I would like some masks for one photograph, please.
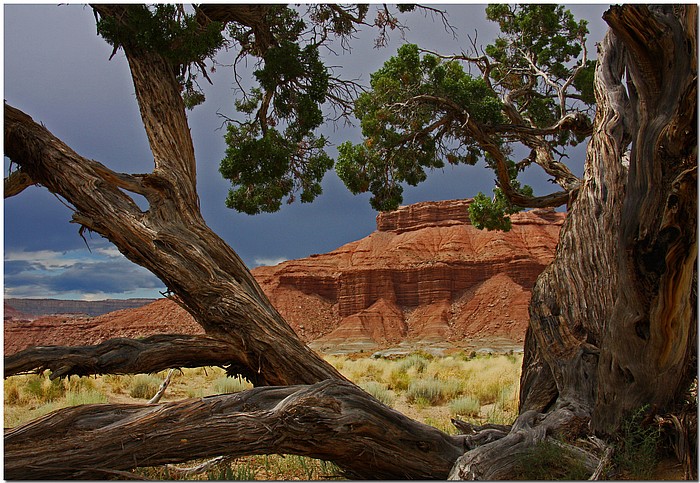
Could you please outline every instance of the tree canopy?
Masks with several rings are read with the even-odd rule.
[[[460,164],[474,165],[482,158],[497,175],[497,185],[492,199],[480,193],[469,211],[476,227],[509,229],[507,215],[526,207],[556,206],[566,203],[580,182],[561,161],[567,154],[566,148],[582,141],[591,134],[593,63],[588,57],[585,44],[587,31],[585,20],[576,22],[568,10],[556,5],[501,5],[487,6],[487,19],[500,23],[501,35],[483,50],[474,43],[471,54],[445,55],[423,51],[417,45],[406,44],[372,76],[370,90],[361,94],[355,104],[355,115],[360,119],[364,140],[360,145],[345,143],[339,147],[338,174],[353,193],[372,192],[371,205],[378,210],[393,210],[402,202],[403,183],[414,186],[427,178],[426,170]],[[517,176],[533,163],[540,165],[565,191],[559,194],[535,198],[530,187],[520,185]],[[520,161],[513,160],[516,144],[524,147],[530,153]]]
[[[205,100],[198,83],[199,75],[208,80],[206,64],[223,45],[237,47],[236,64],[249,57],[255,58],[253,76],[257,86],[242,90],[234,106],[245,120],[226,120],[226,152],[218,170],[232,185],[225,205],[248,214],[278,211],[284,202],[311,202],[320,194],[322,177],[333,167],[352,194],[371,192],[370,205],[377,210],[393,210],[402,202],[404,185],[415,186],[427,179],[429,170],[459,164],[474,165],[481,160],[497,174],[493,197],[478,192],[469,212],[476,227],[509,230],[509,215],[526,207],[557,206],[570,202],[580,183],[563,162],[569,148],[589,137],[593,107],[593,62],[586,53],[586,20],[578,21],[561,5],[496,5],[486,7],[486,18],[499,24],[501,33],[493,44],[481,47],[473,40],[469,53],[447,55],[426,51],[407,43],[371,77],[369,89],[334,76],[321,58],[320,49],[333,37],[345,45],[359,26],[368,24],[369,6],[311,5],[304,10],[283,5],[253,6],[233,16],[224,9],[204,5],[189,13],[183,6],[143,6],[129,14],[129,21],[100,18],[97,31],[117,49],[126,45],[160,51],[172,63],[188,109]],[[317,132],[325,121],[324,110],[330,107],[341,117],[353,114],[359,121],[364,139],[361,144],[342,143],[336,163],[327,153],[328,139]],[[517,177],[534,163],[540,165],[564,191],[537,197]],[[396,16],[386,7],[378,9],[373,23],[380,28],[379,44],[387,30],[401,26]],[[412,5],[400,5],[399,12],[415,9]],[[513,159],[519,153],[529,153],[520,160]]]

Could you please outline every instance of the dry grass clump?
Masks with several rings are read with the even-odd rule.
[[[235,378],[226,376],[221,376],[214,381],[213,384],[214,393],[219,394],[234,393],[253,388],[251,383],[240,377]]]
[[[522,361],[522,355],[479,355],[456,354],[444,357],[436,357],[426,353],[417,352],[398,359],[375,359],[336,355],[325,358],[347,377],[381,400],[412,417],[442,429],[451,428],[450,417],[457,416],[478,423],[490,422],[510,425],[517,415],[520,368]]]
[[[480,414],[481,406],[479,400],[471,396],[464,396],[453,399],[449,402],[449,406],[451,415],[464,418],[465,417],[475,418]]]
[[[449,418],[454,416],[479,424],[487,422],[511,424],[517,415],[518,386],[522,359],[521,355],[470,357],[464,354],[441,357],[419,352],[394,360],[353,356],[326,356],[326,360],[332,364],[343,374],[381,402],[409,416],[446,432],[455,433]],[[6,379],[4,386],[4,423],[6,428],[11,428],[60,408],[80,404],[126,402],[142,403],[153,396],[168,372],[164,371],[153,375],[114,375],[91,378],[84,377],[50,381],[47,374],[15,376]],[[306,480],[339,478],[341,472],[332,464],[308,458],[272,455],[248,457],[222,463],[202,474],[186,477],[175,468],[139,468],[134,474],[153,479],[266,479],[279,480],[302,479]],[[250,388],[251,384],[243,379],[227,377],[224,369],[208,367],[192,369],[185,368],[175,373],[162,401],[237,392]]]
[[[147,399],[147,400],[153,398],[158,390],[162,380],[152,375],[144,374],[138,374],[133,379],[130,386],[129,394],[132,398]]]
[[[497,402],[501,396],[502,389],[511,387],[518,382],[521,362],[521,358],[511,357],[506,356],[494,357],[475,358],[469,361],[470,376],[467,382],[471,394],[478,399],[482,405],[492,404]],[[518,372],[518,378],[513,381],[513,374]]]
[[[421,406],[432,406],[442,404],[448,400],[461,393],[463,389],[463,385],[462,381],[455,379],[439,380],[441,379],[419,379],[410,384],[406,393],[406,398],[409,403],[415,403]]]
[[[69,379],[49,380],[50,370],[43,374],[34,374],[10,377],[4,380],[4,426],[8,428],[16,426],[64,407],[86,404],[107,402],[107,396],[97,388],[95,382],[89,378],[73,376]]]
[[[380,382],[374,381],[367,381],[359,383],[360,387],[369,394],[374,397],[382,403],[388,406],[392,406],[395,400],[394,394],[388,389],[386,384]]]

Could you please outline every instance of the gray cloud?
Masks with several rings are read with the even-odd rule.
[[[98,260],[93,259],[74,262],[59,269],[48,269],[44,263],[21,260],[5,261],[5,292],[12,297],[34,297],[38,296],[62,298],[65,294],[123,294],[147,291],[156,296],[158,290],[163,290],[163,283],[144,268],[135,265],[125,259]],[[64,255],[56,253],[56,258],[59,259]],[[31,256],[31,252],[25,255]]]
[[[113,169],[126,172],[145,172],[152,169],[152,159],[134,96],[128,68],[122,53],[108,61],[112,48],[96,35],[94,18],[90,7],[74,5],[5,5],[5,69],[4,96],[7,101],[31,115],[80,154],[101,161]],[[233,76],[230,68],[219,67],[213,75],[214,86],[205,85],[207,102],[188,114],[198,162],[198,180],[202,211],[207,222],[252,267],[256,258],[297,258],[328,251],[369,234],[374,229],[376,213],[368,206],[368,195],[352,196],[332,172],[323,179],[324,194],[313,203],[284,206],[278,213],[250,217],[225,208],[224,201],[229,185],[218,173],[218,164],[225,150],[219,112],[233,116]],[[98,238],[87,239],[93,250],[77,264],[53,269],[30,269],[31,260],[5,259],[5,293],[45,290],[55,294],[82,290],[121,294],[148,289],[156,297],[158,280],[125,260],[113,266],[94,249],[108,245]],[[5,252],[67,251],[65,258],[86,247],[77,233],[78,227],[69,223],[72,212],[42,188],[32,188],[5,202]],[[441,22],[415,14],[404,17],[409,27],[406,40],[443,53],[458,53],[465,47],[468,35],[485,44],[495,34],[495,25],[484,20],[484,5],[453,5],[444,6],[459,38],[455,39],[443,29]],[[474,196],[479,190],[490,194],[494,175],[483,168],[458,167],[432,173],[423,185],[405,190],[405,203]],[[362,83],[394,53],[403,41],[397,31],[392,32],[388,47],[376,50],[373,45],[377,33],[365,28],[351,44],[352,50],[337,56],[327,52],[329,64],[343,67],[335,72],[347,78],[360,78]],[[575,5],[574,10],[590,19],[590,53],[595,54],[593,42],[601,39],[606,26],[600,19],[605,5]],[[326,126],[323,133],[335,144],[360,136],[358,127]],[[530,182],[538,193],[552,188],[544,176],[534,174]],[[233,51],[220,53],[220,63],[229,65],[237,53]]]

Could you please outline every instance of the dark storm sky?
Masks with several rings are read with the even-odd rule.
[[[82,155],[97,160],[120,172],[146,172],[152,170],[152,158],[138,112],[126,61],[121,52],[108,62],[112,48],[96,35],[93,11],[84,5],[31,5],[9,4],[4,6],[4,100],[27,113]],[[369,234],[374,229],[376,213],[369,207],[368,195],[352,196],[332,172],[323,179],[324,193],[312,204],[285,205],[279,213],[249,216],[229,210],[223,205],[229,185],[217,172],[225,148],[219,112],[233,117],[233,76],[230,68],[219,67],[213,76],[214,86],[205,86],[207,101],[188,114],[198,163],[198,186],[203,215],[210,226],[237,251],[249,267],[326,252]],[[78,227],[69,223],[71,211],[43,188],[33,188],[4,202],[4,297],[41,297],[91,299],[138,297],[158,297],[163,284],[145,270],[125,260],[110,243],[96,235],[87,239],[91,252],[78,234]],[[441,22],[415,13],[403,17],[409,29],[404,40],[398,32],[392,32],[389,45],[379,50],[373,46],[376,33],[366,28],[352,44],[352,52],[326,55],[328,65],[338,66],[336,73],[368,84],[370,73],[378,69],[405,40],[448,55],[467,48],[467,36],[478,32],[479,44],[489,43],[497,32],[496,25],[485,20],[483,4],[443,6],[457,30],[457,40],[443,29]],[[471,197],[480,191],[491,193],[494,175],[481,167],[462,167],[433,172],[422,186],[405,188],[404,205],[420,201]],[[589,19],[589,51],[595,56],[594,42],[601,40],[606,29],[601,17],[606,5],[571,5],[576,17]],[[347,140],[359,141],[359,128],[329,124],[322,129],[335,145]],[[534,172],[523,179],[541,195],[553,187],[541,173]],[[222,64],[232,64],[236,52],[221,51],[217,60]],[[583,152],[579,150],[577,163],[581,171]],[[9,166],[5,158],[5,174]]]

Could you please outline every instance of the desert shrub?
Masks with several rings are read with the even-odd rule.
[[[481,406],[478,399],[471,396],[464,396],[458,398],[452,399],[449,404],[450,411],[453,416],[468,416],[475,417],[479,415]]]
[[[514,473],[518,475],[515,479],[522,480],[586,480],[590,476],[581,457],[549,440],[545,440],[538,443],[518,455],[514,468]]]
[[[435,405],[439,404],[443,398],[441,381],[435,380],[419,380],[409,384],[406,394],[407,401],[410,403],[415,403],[417,402]]]
[[[72,392],[91,391],[96,389],[96,385],[93,379],[89,377],[83,376],[70,376],[66,381],[67,391]]]
[[[140,374],[134,376],[129,389],[129,394],[132,398],[151,399],[156,393],[162,381],[158,378],[152,375]]]
[[[26,377],[24,391],[29,395],[33,397],[38,400],[41,400],[43,395],[43,377],[36,374],[32,374]]]
[[[438,405],[457,394],[461,391],[462,384],[460,380],[451,379],[444,381],[436,379],[419,379],[409,384],[406,394],[407,401],[410,403],[416,402],[420,405]]]
[[[25,391],[32,396],[39,402],[43,403],[52,402],[64,396],[67,391],[63,382],[60,378],[50,380],[48,376],[49,372],[47,371],[46,376],[42,375],[33,374],[27,377],[25,384]]]
[[[323,357],[328,363],[335,367],[338,371],[342,371],[345,365],[346,361],[344,357],[336,355],[327,355]]]
[[[413,367],[414,372],[418,374],[422,373],[429,364],[429,359],[421,354],[415,353],[410,355],[399,361],[398,366],[399,370],[407,371]]]
[[[108,399],[106,395],[94,389],[88,389],[75,392],[67,392],[65,399],[65,406],[74,406],[86,404],[108,403]]]
[[[623,421],[620,428],[614,459],[615,465],[633,480],[646,480],[651,478],[654,469],[659,461],[658,448],[660,437],[660,431],[658,426],[644,421],[650,405],[646,405],[630,413]]]
[[[223,376],[216,379],[213,383],[213,388],[216,394],[234,393],[253,388],[251,383],[239,377],[234,378],[226,376]]]
[[[468,362],[469,372],[469,378],[466,386],[466,392],[479,400],[482,406],[497,403],[502,395],[502,389],[517,383],[520,373],[519,355],[515,357],[515,362],[505,356],[491,357],[482,357],[480,356]]]
[[[19,389],[19,378],[13,377],[4,380],[4,403],[11,405],[16,405],[21,403],[22,399]]]
[[[399,367],[394,367],[390,372],[388,378],[388,383],[390,388],[396,391],[404,391],[408,389],[411,379],[410,375],[406,371],[406,370]]]
[[[471,373],[468,368],[468,364],[464,361],[454,357],[449,356],[442,358],[436,358],[430,361],[428,366],[425,370],[425,375],[439,379],[447,380],[448,379],[458,379],[465,380],[469,378]]]
[[[368,393],[384,404],[390,406],[394,403],[394,396],[391,392],[386,386],[387,385],[374,381],[365,381],[367,382],[360,383],[359,386]]]
[[[343,375],[355,383],[359,383],[363,381],[371,381],[384,382],[384,372],[388,369],[390,362],[385,360],[374,360],[366,358],[354,360],[348,359],[343,365],[343,370],[339,369]]]
[[[114,394],[122,394],[126,393],[131,385],[134,376],[128,375],[106,375],[102,378],[104,382]]]
[[[496,404],[504,413],[512,413],[514,417],[518,414],[519,398],[519,383],[517,380],[515,383],[501,387]]]

